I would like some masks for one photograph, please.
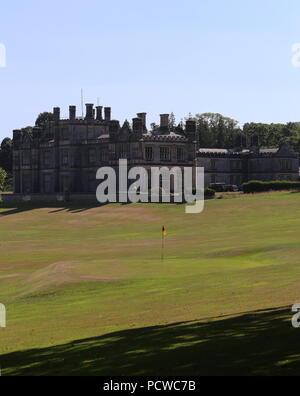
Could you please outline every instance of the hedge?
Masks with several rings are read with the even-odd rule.
[[[295,190],[300,189],[300,182],[282,181],[265,182],[259,181],[251,181],[243,184],[243,189],[244,193],[254,193],[261,192],[276,191],[291,190]]]
[[[210,188],[206,188],[204,192],[205,198],[214,198],[216,193],[215,190],[214,190]]]

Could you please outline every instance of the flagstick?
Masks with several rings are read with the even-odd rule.
[[[164,260],[164,252],[165,242],[164,244],[165,240],[165,237],[163,233],[162,236],[162,257],[161,258],[163,262]]]

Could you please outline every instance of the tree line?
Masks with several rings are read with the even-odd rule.
[[[251,137],[258,136],[261,148],[272,148],[279,147],[282,143],[287,142],[295,151],[300,153],[300,122],[290,122],[286,124],[247,123],[242,128],[237,120],[222,115],[218,113],[205,113],[193,115],[191,113],[177,125],[175,115],[171,113],[169,124],[169,129],[174,132],[183,132],[184,128],[184,121],[188,120],[192,120],[196,121],[197,127],[197,138],[199,142],[199,146],[203,148],[214,148],[227,149],[235,147],[238,139],[243,138],[244,144],[251,145]],[[150,128],[155,131],[159,129],[159,125],[153,123]]]

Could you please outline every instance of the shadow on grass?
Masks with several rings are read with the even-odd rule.
[[[4,209],[0,214],[0,218],[5,216],[14,215],[33,210],[46,208],[50,210],[49,213],[69,212],[74,213],[79,213],[90,210],[99,207],[107,206],[104,204],[94,203],[88,204],[74,204],[70,203],[66,204],[62,203],[52,204],[40,204],[36,203],[34,204],[30,203],[26,204],[19,204],[15,205],[0,203],[0,209]]]
[[[80,340],[64,345],[13,353],[1,356],[2,373],[6,375],[39,376],[98,376],[157,375],[161,376],[196,375],[204,376],[247,375],[300,375],[300,347],[299,343],[300,331],[292,328],[291,321],[291,314],[288,308],[247,313],[235,318],[220,318],[206,323],[200,322],[179,323],[165,326],[122,331],[95,338]]]

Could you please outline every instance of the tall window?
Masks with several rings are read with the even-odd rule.
[[[180,147],[178,148],[177,149],[177,160],[179,161],[183,161],[184,159],[184,149]]]
[[[217,168],[217,160],[211,160],[211,168],[212,170],[216,170]]]
[[[231,169],[234,170],[241,170],[242,168],[242,161],[238,160],[233,160],[235,161],[231,161]]]
[[[102,150],[101,148],[100,155],[100,161],[103,162],[108,161],[109,159],[109,153],[108,148],[103,148]]]
[[[119,148],[119,159],[125,159],[129,158],[130,154],[130,146],[131,145],[123,143],[125,144],[121,144]]]
[[[70,177],[67,175],[62,175],[61,178],[61,192],[70,192],[71,182],[70,184],[71,180]]]
[[[89,149],[89,163],[91,164],[95,164],[96,162],[96,151],[93,147],[93,149]]]
[[[95,137],[95,131],[94,127],[88,127],[88,139],[94,139]]]
[[[292,170],[292,161],[290,160],[281,160],[280,163],[281,170]]]
[[[96,174],[94,173],[89,173],[88,176],[88,192],[93,193],[95,193],[96,189]]]
[[[161,147],[160,150],[160,157],[161,161],[170,161],[170,151],[169,147]]]
[[[63,150],[62,155],[62,165],[64,166],[68,166],[69,162],[69,155],[68,150]]]
[[[24,150],[23,155],[22,161],[23,165],[27,166],[31,164],[31,158],[30,151],[25,151]]]
[[[44,192],[47,193],[51,193],[52,183],[52,179],[51,175],[45,175],[44,178]]]
[[[51,154],[49,150],[46,150],[44,153],[44,165],[45,167],[49,167],[51,164]]]
[[[69,138],[69,131],[68,127],[63,127],[62,130],[62,139],[64,140],[68,140]]]
[[[153,161],[153,148],[151,147],[146,147],[145,152],[147,162],[148,161]]]
[[[31,192],[31,176],[29,175],[24,175],[23,184],[23,190],[26,194],[27,193]]]

